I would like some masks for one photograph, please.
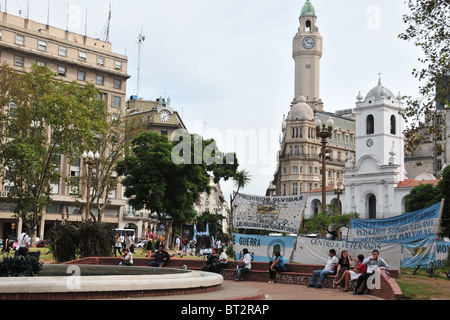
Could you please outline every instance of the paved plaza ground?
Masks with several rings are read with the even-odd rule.
[[[265,300],[354,300],[380,300],[380,298],[368,295],[354,295],[350,292],[342,292],[337,289],[331,289],[323,288],[321,289],[311,288],[301,285],[280,284],[274,283],[243,281],[238,283],[229,280],[225,280],[221,290],[215,292],[175,296],[155,297],[147,298],[153,300],[230,300],[247,298],[248,299],[260,297]]]

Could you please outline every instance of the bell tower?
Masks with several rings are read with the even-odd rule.
[[[323,41],[316,24],[317,18],[314,8],[309,0],[307,0],[303,7],[299,18],[300,24],[298,31],[293,40],[293,58],[295,62],[295,90],[294,103],[302,94],[306,99],[308,104],[316,110],[322,111],[323,104],[320,98],[320,61],[323,50]]]

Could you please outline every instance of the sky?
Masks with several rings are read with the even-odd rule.
[[[129,56],[128,73],[131,77],[127,84],[127,96],[138,94],[144,100],[154,100],[160,96],[170,98],[172,107],[180,114],[190,133],[200,134],[206,139],[215,138],[221,151],[237,153],[241,169],[250,172],[252,182],[240,192],[257,195],[264,195],[275,171],[280,143],[282,117],[288,114],[294,95],[294,61],[292,57],[292,41],[298,29],[300,12],[306,0],[117,0],[29,0],[0,0],[1,11],[46,23],[48,18],[52,26],[102,39],[111,5],[110,41],[114,52]],[[401,16],[409,12],[404,0],[311,0],[317,14],[317,25],[323,38],[323,55],[321,59],[320,92],[325,111],[330,112],[355,107],[356,97],[361,90],[363,96],[377,85],[380,74],[383,85],[396,94],[417,96],[419,83],[412,75],[412,69],[421,67],[418,59],[422,53],[412,43],[399,39],[398,35],[406,29]],[[141,47],[140,85],[137,91],[139,34],[146,36]],[[227,200],[234,189],[232,181],[222,181],[221,186]]]

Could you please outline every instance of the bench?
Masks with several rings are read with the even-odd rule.
[[[310,281],[313,270],[323,270],[324,265],[301,264],[293,263],[287,263],[288,272],[276,272],[274,282],[278,283],[298,285],[308,285]],[[398,276],[398,270],[389,270],[391,277],[387,275],[383,270],[381,273],[381,290],[370,290],[369,294],[377,296],[384,299],[393,300],[401,299],[402,293],[398,285],[392,277]],[[252,266],[250,272],[246,273],[243,278],[244,281],[259,281],[268,282],[270,278],[268,272],[269,262],[252,262]],[[172,257],[165,267],[170,268],[181,269],[186,268],[192,270],[200,270],[206,261],[202,259],[198,259],[180,258]],[[119,258],[110,257],[108,258],[91,257],[69,262],[66,264],[79,264],[118,265],[120,260]],[[237,273],[237,266],[239,261],[229,260],[227,268],[221,270],[221,274],[225,280],[235,280]],[[149,262],[154,259],[142,258],[134,258],[134,266],[138,266],[149,267]],[[329,275],[325,277],[322,287],[327,288],[333,288],[333,280],[335,280],[336,275]],[[349,291],[353,291],[356,281],[352,281],[349,286]]]

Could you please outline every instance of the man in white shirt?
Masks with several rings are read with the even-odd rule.
[[[29,242],[30,240],[28,235],[27,234],[27,229],[23,229],[22,233],[19,235],[18,239],[18,243],[16,249],[18,257],[19,256],[26,256],[28,252],[29,246]]]
[[[336,251],[332,248],[329,252],[329,257],[326,264],[324,269],[322,270],[316,270],[312,273],[311,280],[308,286],[309,287],[314,287],[319,289],[322,288],[323,281],[326,275],[333,274],[335,266],[337,265],[339,261],[337,257],[336,256]],[[317,285],[314,285],[317,277],[319,277]]]
[[[364,294],[364,290],[367,289],[367,280],[375,273],[375,269],[378,268],[383,269],[388,271],[389,267],[385,260],[383,258],[379,257],[379,251],[375,249],[372,252],[372,256],[365,259],[363,262],[364,265],[368,266],[368,268],[365,274],[361,275],[358,279],[353,294],[363,295]],[[363,284],[362,288],[359,292],[357,289],[360,288],[361,284]]]

